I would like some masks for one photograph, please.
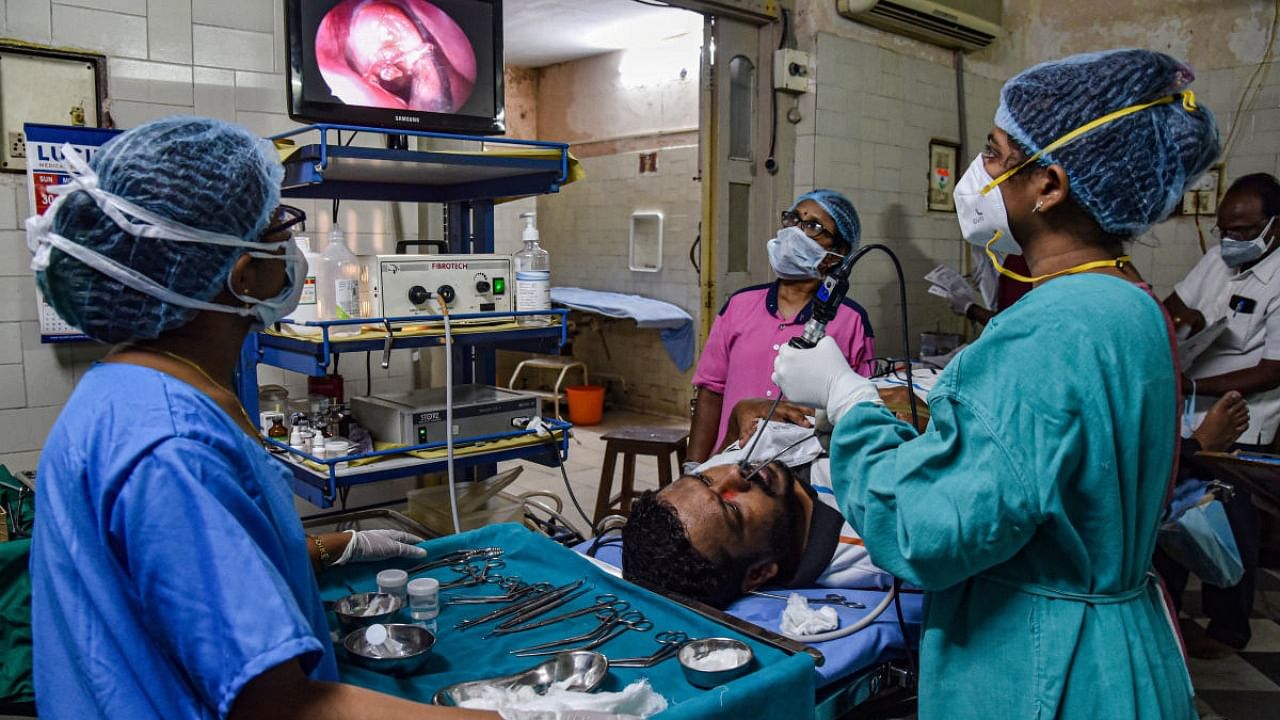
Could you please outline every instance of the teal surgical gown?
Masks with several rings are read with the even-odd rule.
[[[1052,279],[997,316],[978,339],[947,366],[929,397],[931,422],[922,435],[881,407],[865,403],[852,408],[835,427],[832,451],[834,489],[846,517],[862,536],[876,565],[928,592],[920,655],[920,713],[923,718],[1152,718],[1194,718],[1191,684],[1158,581],[1151,576],[1157,527],[1175,465],[1178,424],[1177,380],[1165,314],[1150,293],[1119,278],[1094,274]]]

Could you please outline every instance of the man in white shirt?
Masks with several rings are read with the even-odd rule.
[[[1196,358],[1183,377],[1183,393],[1195,403],[1192,425],[1198,424],[1214,401],[1232,391],[1240,392],[1248,402],[1250,421],[1236,448],[1271,452],[1280,420],[1280,253],[1275,252],[1280,245],[1280,182],[1269,173],[1243,176],[1232,184],[1219,205],[1216,231],[1221,243],[1206,254],[1164,302],[1180,331],[1196,332],[1222,319],[1227,326],[1214,342]],[[1238,487],[1236,496],[1225,505],[1246,572],[1240,583],[1229,588],[1203,587],[1203,609],[1211,621],[1203,638],[1188,638],[1193,656],[1222,657],[1245,647],[1251,636],[1249,621],[1252,610],[1259,539],[1257,514],[1247,493]],[[1171,582],[1170,593],[1180,594],[1182,588]]]
[[[1280,253],[1276,253],[1280,231],[1280,184],[1272,175],[1258,174],[1242,177],[1231,186],[1220,204],[1216,231],[1222,240],[1217,248],[1211,248],[1164,302],[1180,329],[1185,326],[1193,333],[1225,317],[1227,327],[1213,344],[1203,352],[1187,371],[1184,392],[1195,396],[1196,425],[1215,399],[1234,389],[1244,395],[1250,407],[1251,425],[1242,437],[1243,443],[1263,449],[1272,445],[1280,418]]]

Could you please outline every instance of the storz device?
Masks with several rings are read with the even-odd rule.
[[[446,392],[444,387],[352,398],[351,407],[354,418],[369,431],[376,440],[401,445],[414,445],[446,441]],[[528,418],[541,414],[541,400],[537,397],[487,385],[460,385],[453,388],[453,433],[455,440],[511,432],[521,428],[514,421],[518,418]]]
[[[392,317],[440,314],[439,299],[445,300],[451,314],[476,313],[510,313],[514,308],[513,276],[510,256],[490,254],[464,254],[460,255],[377,255],[365,262],[365,285],[369,290],[370,309],[375,316]]]

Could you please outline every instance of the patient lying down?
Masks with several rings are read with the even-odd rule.
[[[736,442],[698,468],[659,491],[647,491],[635,502],[623,531],[623,576],[722,608],[747,592],[767,586],[794,587],[889,588],[893,578],[873,565],[861,540],[841,516],[831,490],[829,460],[817,439],[810,436],[750,477],[753,468],[813,433],[812,428],[773,421],[755,431],[762,436],[745,470],[739,466],[751,442]]]

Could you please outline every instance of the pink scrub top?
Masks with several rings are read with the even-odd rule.
[[[790,320],[783,319],[778,313],[778,281],[772,283],[745,288],[732,295],[721,310],[713,325],[693,379],[693,386],[723,394],[723,403],[715,449],[722,445],[733,407],[738,401],[749,398],[777,398],[781,390],[771,380],[774,361],[779,349],[793,338],[802,334],[804,325],[811,317],[812,302]],[[865,376],[873,372],[874,338],[865,310],[847,297],[835,318],[826,328],[827,335],[833,337],[853,369]]]

